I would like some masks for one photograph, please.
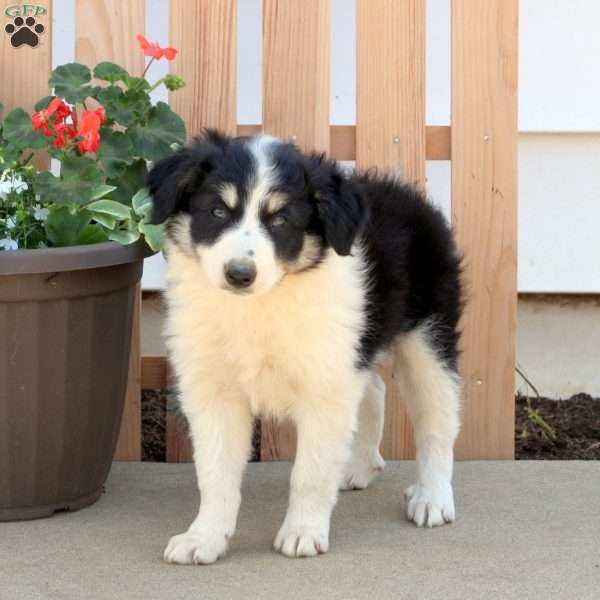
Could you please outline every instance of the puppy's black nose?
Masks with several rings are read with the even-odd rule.
[[[232,287],[239,288],[245,288],[250,286],[256,278],[256,268],[254,262],[246,260],[232,260],[225,265],[225,276],[226,280]]]

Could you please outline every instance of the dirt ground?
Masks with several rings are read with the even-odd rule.
[[[550,428],[545,428],[535,416],[533,421],[528,415],[526,398],[516,397],[515,450],[515,458],[520,459],[565,460],[571,459],[600,460],[600,398],[593,398],[586,394],[578,394],[567,400],[553,400],[545,398],[530,398],[530,406]],[[144,461],[164,462],[166,455],[165,449],[166,435],[166,390],[144,390],[142,402],[143,456]],[[259,455],[260,431],[257,426],[254,438],[254,453],[253,460],[257,460]],[[555,434],[555,440],[551,436],[552,430]]]
[[[515,455],[517,459],[565,460],[569,459],[600,460],[600,398],[594,398],[586,394],[578,394],[566,400],[554,400],[546,398],[530,398],[531,406],[554,431],[556,438],[552,439],[549,433],[544,432],[544,428],[534,424],[527,417],[527,403],[525,398],[519,396],[516,401]],[[522,434],[526,428],[527,435]]]
[[[166,390],[143,390],[142,395],[142,461],[165,462],[166,458]]]

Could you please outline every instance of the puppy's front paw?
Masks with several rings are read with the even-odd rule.
[[[166,562],[184,565],[197,564],[211,564],[215,562],[226,553],[228,545],[228,539],[224,534],[199,530],[188,530],[187,532],[172,537],[167,546],[164,553],[164,559]]]
[[[329,533],[329,529],[328,525],[301,522],[286,518],[276,537],[274,544],[274,548],[286,556],[293,558],[296,557],[310,557],[322,554],[328,551],[329,542],[328,537]]]
[[[450,482],[446,482],[433,488],[429,488],[420,484],[414,484],[405,490],[405,497],[407,501],[407,513],[408,519],[412,521],[419,527],[425,526],[430,527],[442,525],[455,521],[455,509],[452,488]]]

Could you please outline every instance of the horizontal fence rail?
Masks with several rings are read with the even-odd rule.
[[[352,125],[334,125],[329,127],[330,133],[330,150],[329,155],[336,160],[343,161],[356,161],[357,157],[356,126]],[[426,126],[425,131],[425,160],[442,161],[451,160],[451,128],[447,126]],[[263,125],[237,125],[237,135],[242,136],[258,135],[264,132]]]

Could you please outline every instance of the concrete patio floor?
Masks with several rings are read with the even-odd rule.
[[[212,566],[183,567],[164,564],[160,558],[169,535],[185,530],[197,508],[197,496],[192,465],[115,463],[104,495],[94,506],[72,514],[59,514],[47,520],[0,524],[0,600],[232,599],[279,598],[290,599],[455,599],[560,598],[582,600],[600,598],[600,462],[466,462],[457,464],[455,481],[458,521],[453,525],[431,530],[419,530],[404,519],[401,489],[412,481],[413,463],[389,463],[382,477],[368,490],[343,493],[334,514],[330,553],[313,559],[289,559],[272,552],[271,543],[284,515],[290,464],[251,464],[247,474],[238,532],[225,559]]]

